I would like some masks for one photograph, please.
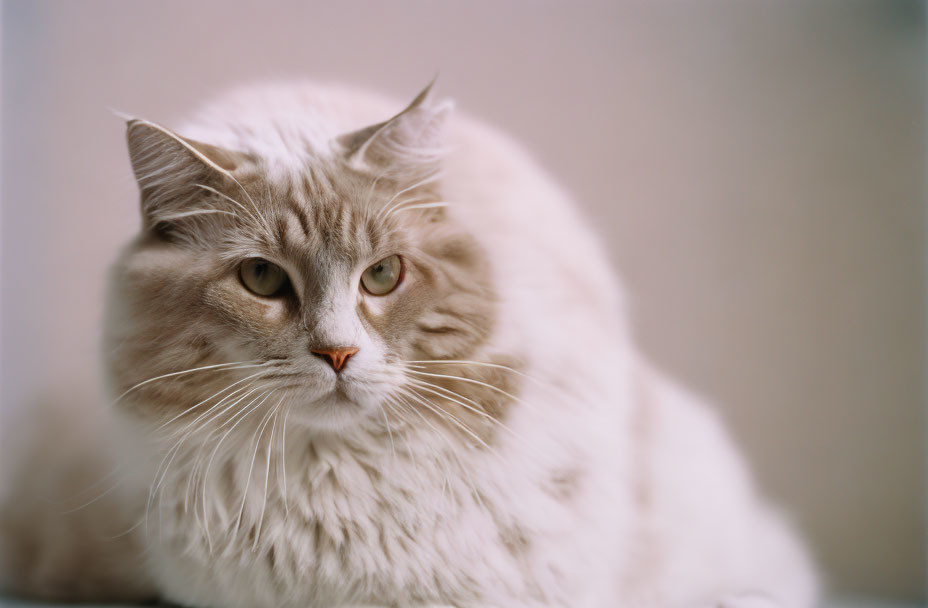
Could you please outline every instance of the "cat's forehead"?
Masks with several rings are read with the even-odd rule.
[[[298,173],[307,166],[329,164],[336,156],[332,144],[339,131],[339,126],[318,113],[306,108],[284,108],[274,107],[274,111],[256,112],[245,103],[241,108],[206,108],[192,121],[181,128],[180,132],[185,136],[230,150],[235,150],[254,158],[261,159],[263,171],[274,181],[286,180],[290,174]]]
[[[341,167],[328,166],[324,163],[307,163],[283,172],[278,166],[274,170],[262,163],[257,166],[251,175],[241,177],[263,217],[256,237],[272,252],[295,262],[327,266],[331,268],[338,266],[350,267],[375,255],[385,247],[400,240],[401,232],[396,224],[383,216],[384,206],[392,192],[389,180],[381,180]]]

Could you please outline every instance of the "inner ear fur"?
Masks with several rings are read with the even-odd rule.
[[[140,189],[143,221],[147,227],[154,227],[191,209],[197,200],[205,194],[202,185],[218,189],[233,181],[232,172],[239,168],[249,160],[245,154],[182,137],[159,125],[145,120],[134,119],[128,121],[126,135],[130,160],[135,177]]]
[[[433,106],[428,101],[434,80],[403,110],[388,120],[340,136],[337,141],[348,163],[360,169],[412,180],[438,171],[443,157],[447,150],[444,140],[444,131],[454,105],[448,100]]]

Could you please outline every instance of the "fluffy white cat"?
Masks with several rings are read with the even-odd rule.
[[[141,566],[112,576],[81,597],[106,596],[106,584],[193,607],[283,607],[396,606],[638,608],[810,608],[817,600],[816,576],[801,543],[782,517],[759,497],[744,464],[713,412],[646,363],[630,341],[618,282],[599,243],[570,200],[524,150],[499,132],[429,100],[428,88],[404,110],[390,100],[352,89],[304,84],[242,88],[206,106],[176,132],[140,119],[128,121],[129,154],[141,189],[143,228],[116,263],[107,326],[107,369],[121,422],[124,465],[131,471],[122,499],[109,506],[138,519],[120,550],[142,552]],[[19,589],[40,593],[44,581],[33,576]]]

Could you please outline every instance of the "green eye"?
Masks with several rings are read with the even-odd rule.
[[[252,292],[258,295],[268,297],[275,296],[285,288],[288,283],[288,278],[286,272],[275,264],[260,258],[250,258],[243,261],[239,271],[240,279],[244,286]]]
[[[395,289],[403,279],[404,273],[404,268],[401,258],[397,255],[393,255],[378,262],[366,269],[361,278],[361,282],[365,290],[374,295],[386,295]]]

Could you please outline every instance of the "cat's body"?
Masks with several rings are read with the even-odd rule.
[[[145,522],[133,532],[147,548],[147,571],[160,595],[184,605],[236,607],[433,606],[710,607],[771,606],[809,608],[815,601],[815,579],[803,550],[788,527],[758,499],[740,458],[712,413],[641,361],[629,339],[618,285],[602,251],[566,197],[514,143],[480,124],[419,100],[378,129],[345,135],[396,113],[396,104],[352,90],[306,85],[245,89],[205,108],[177,137],[148,122],[129,122],[130,153],[142,188],[146,228],[117,264],[107,336],[108,369],[130,435]],[[290,292],[273,300],[250,294],[232,277],[240,260],[259,255],[287,271]],[[402,256],[406,276],[382,297],[357,287],[364,268],[393,253]],[[352,345],[336,374],[309,350]],[[145,381],[181,370],[208,366],[201,371]]]

